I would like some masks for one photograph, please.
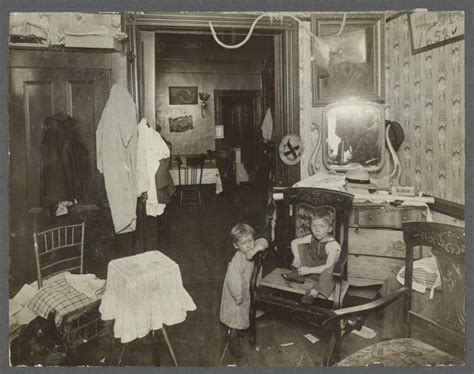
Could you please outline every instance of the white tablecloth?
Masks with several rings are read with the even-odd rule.
[[[216,184],[216,194],[222,193],[222,183],[221,176],[219,173],[219,169],[215,168],[203,168],[202,171],[202,184]],[[178,186],[179,182],[178,169],[170,169],[171,178],[173,178],[174,184]],[[184,172],[181,172],[181,179],[184,184],[183,177]]]
[[[106,289],[100,306],[101,318],[105,320],[115,319],[114,330],[114,338],[120,338],[123,344],[145,336],[152,330],[160,329],[164,325],[172,325],[183,322],[188,311],[196,310],[196,306],[192,299],[183,286],[179,266],[172,260],[158,251],[151,251],[136,255],[113,260],[109,263]]]

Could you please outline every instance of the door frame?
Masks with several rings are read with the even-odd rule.
[[[246,35],[258,15],[253,14],[235,13],[210,13],[206,12],[192,13],[150,12],[142,13],[128,12],[122,14],[122,24],[128,36],[126,47],[127,58],[128,62],[127,69],[128,89],[140,109],[143,105],[142,101],[143,82],[139,74],[141,59],[139,35],[141,31],[152,31],[166,33],[172,32],[210,34],[209,21],[212,21],[214,27],[221,32],[234,32]],[[285,19],[281,22],[273,22],[267,17],[259,21],[254,27],[254,35],[272,35],[274,40],[275,82],[275,98],[274,139],[276,143],[280,142],[284,135],[291,133],[300,135],[299,66],[298,55],[299,39],[299,27],[297,22],[291,19]],[[290,186],[300,179],[300,168],[299,164],[291,166],[285,164],[276,156],[276,182],[278,186]]]

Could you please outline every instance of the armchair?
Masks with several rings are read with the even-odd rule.
[[[251,282],[251,301],[250,317],[251,343],[256,344],[256,310],[260,309],[269,312],[276,312],[286,317],[307,321],[324,329],[332,336],[329,340],[334,340],[326,361],[328,361],[336,342],[336,336],[340,335],[340,325],[337,312],[342,306],[343,299],[348,288],[347,275],[348,229],[349,213],[352,206],[353,195],[346,193],[327,189],[307,188],[288,188],[283,191],[283,200],[278,202],[276,239],[274,244],[278,247],[278,252],[285,254],[280,261],[281,268],[277,268],[268,274],[258,283],[259,275],[268,251],[256,255],[254,259],[255,264]],[[299,301],[304,292],[300,285],[288,282],[281,275],[290,264],[288,256],[292,239],[310,234],[311,216],[320,208],[334,210],[334,237],[341,247],[341,252],[339,258],[334,267],[333,274],[335,282],[335,287],[328,299],[318,298],[316,305],[308,306]]]
[[[401,287],[396,293],[405,295],[404,319],[408,338],[394,339],[381,342],[364,348],[340,361],[336,366],[364,366],[376,363],[382,363],[387,366],[462,365],[464,358],[465,336],[465,275],[464,268],[465,240],[464,228],[445,224],[428,222],[405,222],[403,226],[404,239],[407,249],[404,284],[409,286]],[[413,277],[413,250],[414,246],[429,246],[436,259],[442,282],[442,300],[434,318],[429,319],[414,310],[412,303],[411,288]],[[428,343],[412,338],[412,323],[423,327],[426,336],[432,338]],[[437,337],[443,344],[443,350],[432,345]],[[366,308],[366,312],[371,313],[370,308]]]

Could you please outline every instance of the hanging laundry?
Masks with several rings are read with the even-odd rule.
[[[157,173],[155,175],[155,180],[157,192],[158,201],[162,204],[168,204],[171,200],[172,195],[175,193],[176,189],[175,185],[169,170],[171,158],[169,157],[161,160]]]
[[[155,217],[163,213],[165,205],[158,201],[157,190],[155,180],[155,176],[160,165],[160,161],[164,159],[169,158],[170,154],[169,148],[159,133],[148,126],[145,117],[138,123],[138,136],[137,159],[139,163],[137,166],[137,175],[138,195],[147,191],[146,210],[146,214]]]
[[[262,130],[262,135],[265,140],[271,140],[272,135],[273,123],[272,117],[271,110],[272,109],[268,108],[265,115],[261,128]]]
[[[44,135],[41,147],[40,188],[40,193],[41,205],[47,213],[56,216],[69,213],[67,207],[77,203],[83,196],[83,187],[84,179],[88,178],[90,174],[90,169],[87,149],[85,148],[75,130],[76,121],[71,117],[63,113],[58,113],[44,119]]]
[[[136,226],[137,185],[136,168],[137,146],[137,117],[135,103],[126,89],[118,84],[113,84],[110,95],[100,119],[96,133],[97,151],[97,168],[104,176],[105,186],[115,231],[117,233],[127,233],[135,230]]]

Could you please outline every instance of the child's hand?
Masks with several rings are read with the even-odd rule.
[[[311,268],[306,266],[302,266],[297,269],[299,275],[302,276],[306,275],[311,274]]]
[[[296,258],[295,257],[292,263],[292,268],[293,266],[296,270],[297,269],[301,267],[301,263],[300,259]]]

